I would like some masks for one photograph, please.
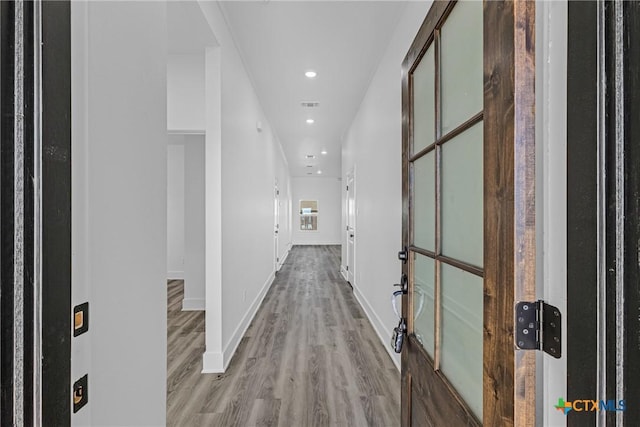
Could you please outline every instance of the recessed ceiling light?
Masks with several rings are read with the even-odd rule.
[[[312,124],[314,123],[314,119],[307,119],[306,122],[308,124]]]
[[[319,170],[318,169],[317,174],[322,174],[322,172],[323,171]]]
[[[315,71],[311,70],[305,72],[305,76],[309,78],[314,78],[318,75],[317,74]]]
[[[322,150],[321,153],[321,154],[326,155],[327,153],[327,151],[326,150]]]

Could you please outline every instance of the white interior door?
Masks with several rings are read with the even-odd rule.
[[[274,255],[275,271],[278,272],[280,264],[279,255],[279,218],[280,212],[279,193],[279,189],[277,180],[275,184],[274,195]]]
[[[355,200],[355,185],[354,174],[352,173],[347,176],[347,225],[346,229],[347,237],[347,263],[346,267],[347,271],[347,279],[353,286],[355,277]]]

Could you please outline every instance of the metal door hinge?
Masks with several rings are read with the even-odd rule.
[[[518,302],[515,307],[515,344],[518,349],[529,350],[541,350],[555,358],[561,358],[562,337],[561,332],[561,313],[559,309],[541,300],[533,302]]]
[[[347,264],[346,269],[347,272],[349,270],[349,266]]]

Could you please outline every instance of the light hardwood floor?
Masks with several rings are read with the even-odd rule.
[[[168,285],[168,347],[167,426],[397,426],[400,419],[400,376],[353,295],[351,288],[339,274],[340,246],[295,246],[271,287],[224,374],[201,374],[204,345],[204,312],[180,312],[183,288],[182,281],[170,281]]]

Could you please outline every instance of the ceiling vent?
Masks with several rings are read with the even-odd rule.
[[[306,157],[306,159],[314,159],[315,157],[315,155],[311,154],[307,154]]]
[[[319,107],[319,102],[311,101],[303,101],[302,103],[301,101],[301,106],[305,108],[315,108]]]

